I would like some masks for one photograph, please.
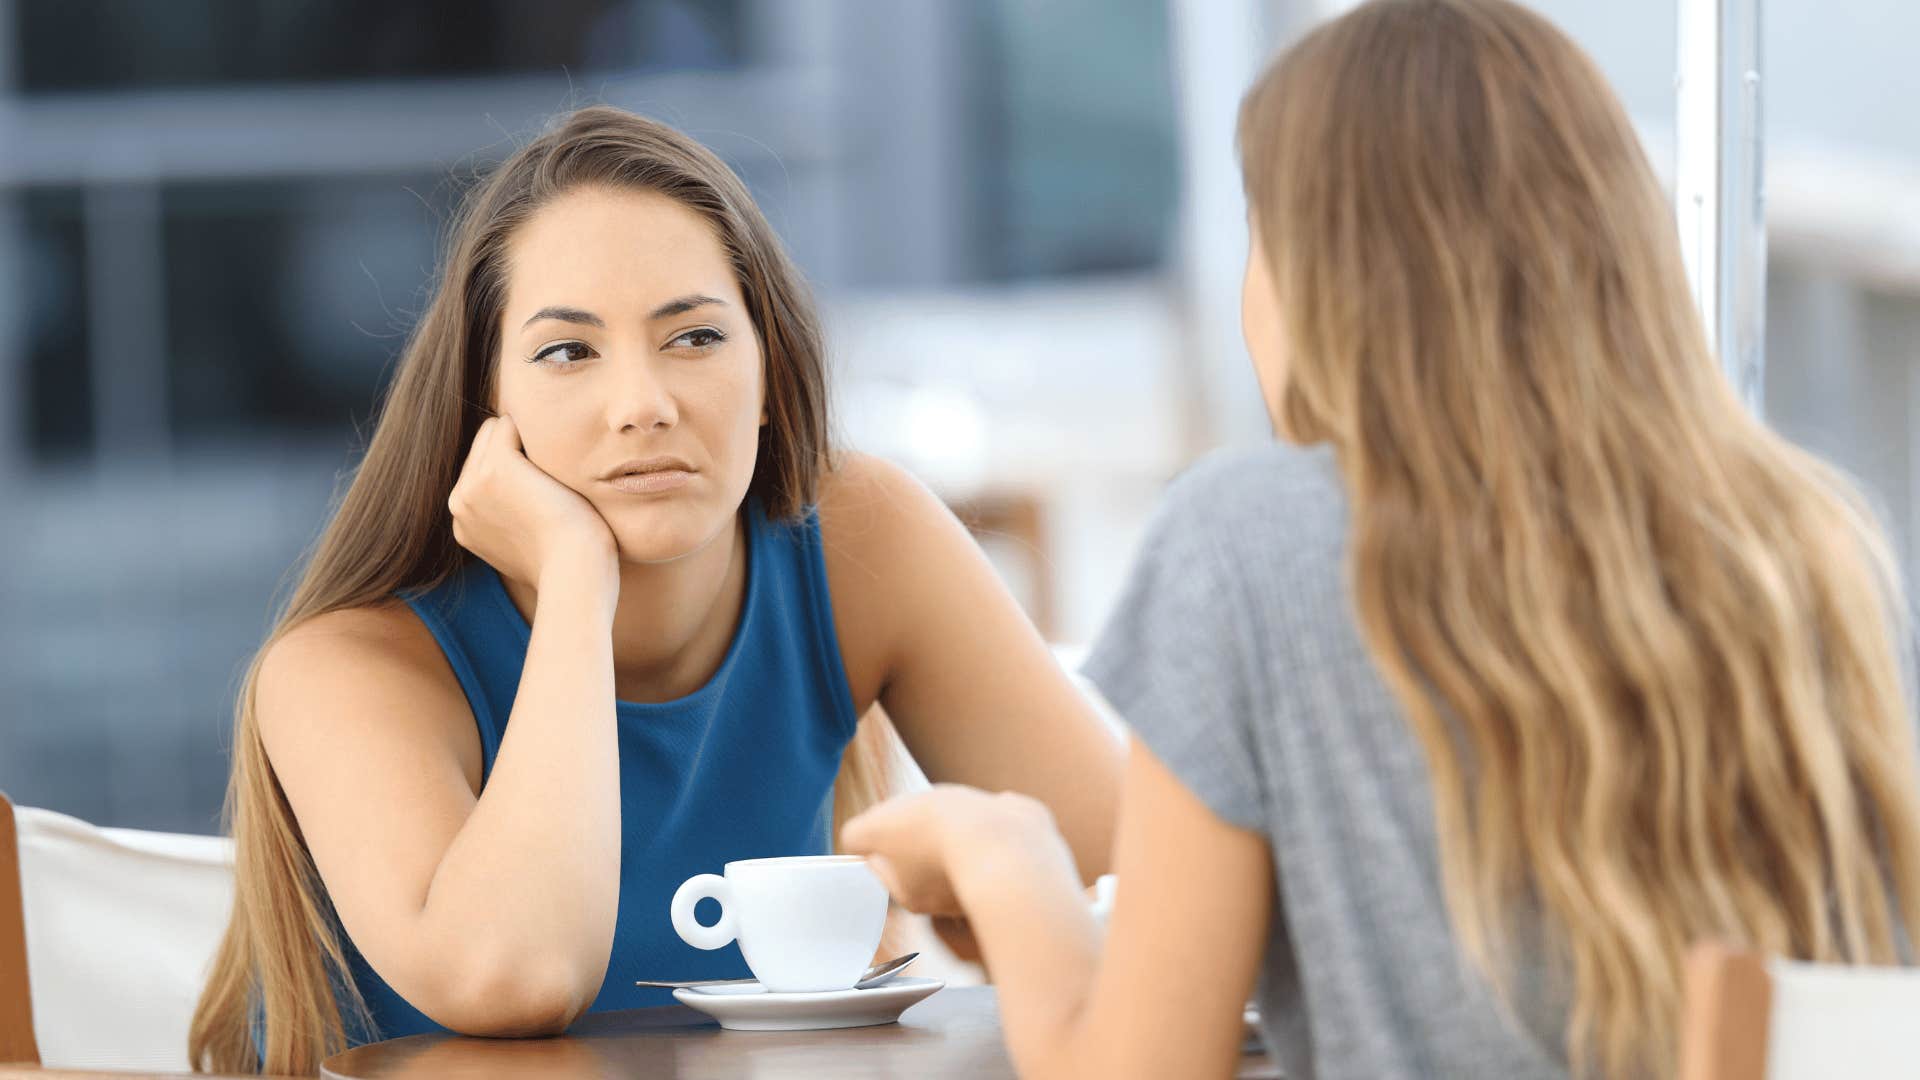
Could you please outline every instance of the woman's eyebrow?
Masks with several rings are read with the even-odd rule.
[[[594,313],[577,308],[562,306],[548,306],[537,310],[523,325],[523,329],[541,320],[550,319],[605,329],[605,322]],[[663,303],[647,315],[649,321],[672,317],[708,305],[725,306],[725,300],[701,294],[690,294]]]
[[[604,329],[606,323],[598,316],[585,310],[562,306],[550,306],[539,309],[523,324],[523,329],[538,321],[549,319],[591,326]]]
[[[725,301],[711,296],[696,294],[690,294],[669,301],[654,309],[648,316],[649,321],[676,316],[703,306],[712,305],[725,305]]]

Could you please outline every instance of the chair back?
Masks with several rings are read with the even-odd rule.
[[[39,1063],[39,1054],[35,1040],[25,933],[18,844],[12,803],[0,792],[0,1063]]]
[[[231,842],[224,838],[101,827],[45,809],[15,807],[3,815],[16,843],[18,873],[0,876],[15,881],[20,901],[12,925],[23,931],[27,998],[17,1006],[9,996],[6,888],[0,884],[0,1048],[5,1046],[16,1015],[26,1018],[25,1032],[41,1064],[49,1068],[187,1072],[187,1037],[191,1016],[230,913],[233,891]]]
[[[1699,946],[1689,955],[1679,1080],[1816,1080],[1843,1076],[1851,1080],[1904,1080],[1920,1072],[1920,969],[1810,964],[1763,957],[1719,946]]]

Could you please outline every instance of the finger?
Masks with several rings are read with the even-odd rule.
[[[510,415],[503,413],[498,417],[498,436],[503,447],[516,453],[524,453],[523,443],[516,425]]]
[[[866,810],[846,822],[842,827],[840,836],[842,849],[851,854],[865,854],[873,850],[879,842],[884,829],[886,812],[884,804]]]
[[[904,843],[910,843],[911,833],[899,829],[898,816],[890,812],[881,814],[870,811],[846,823],[841,832],[841,846],[848,854],[867,855],[884,851],[899,851]]]
[[[465,461],[469,465],[478,459],[488,442],[495,428],[496,419],[491,417],[482,421],[476,430],[467,455]]]
[[[890,896],[897,897],[901,895],[901,885],[897,872],[890,861],[881,855],[871,855],[866,858],[869,868],[881,882]]]
[[[893,837],[904,832],[910,834],[914,831],[912,823],[923,815],[923,806],[929,793],[920,793],[893,797],[862,811],[842,826],[841,835],[843,846],[858,845],[862,851],[886,847]]]
[[[846,854],[863,855],[872,850],[870,831],[859,816],[843,824],[840,834],[840,847]]]

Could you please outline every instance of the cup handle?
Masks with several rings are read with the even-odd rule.
[[[671,921],[677,933],[688,944],[703,950],[714,950],[724,947],[735,939],[737,930],[730,902],[730,892],[725,877],[713,874],[701,874],[689,879],[678,888],[672,899],[670,907]],[[695,909],[701,899],[713,898],[721,904],[721,915],[713,926],[703,926],[696,920]]]

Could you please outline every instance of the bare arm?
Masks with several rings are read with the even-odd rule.
[[[877,698],[929,779],[1028,795],[1045,803],[1069,844],[1083,881],[1108,871],[1124,751],[1120,738],[1070,680],[966,530],[931,492],[901,469],[875,458],[851,454],[821,495],[822,528],[843,655],[860,705]]]
[[[1220,821],[1137,738],[1131,745],[1115,862],[1122,882],[1103,948],[1060,839],[1040,806],[1028,800],[948,787],[884,805],[850,822],[842,834],[848,850],[877,856],[892,891],[910,909],[930,913],[964,912],[996,978],[1005,1037],[1020,1075],[1027,1078],[1233,1076],[1239,1059],[1243,1004],[1252,990],[1273,916],[1274,894],[1271,852],[1263,838]]]
[[[343,925],[374,969],[414,1006],[448,1028],[476,1034],[534,1034],[560,1030],[590,1005],[604,976],[616,920],[621,850],[620,801],[611,637],[619,574],[611,535],[590,505],[524,459],[510,421],[489,420],[480,430],[451,502],[457,539],[501,570],[536,584],[538,603],[516,700],[491,775],[481,791],[478,739],[465,697],[425,626],[400,604],[330,613],[299,626],[275,643],[262,667],[255,698],[259,727],[271,762]]]
[[[604,972],[615,922],[620,859],[619,798],[610,652],[610,602],[553,580],[543,587],[521,686],[492,774],[478,798],[478,748],[471,714],[450,672],[435,678],[420,647],[391,650],[392,620],[415,620],[409,611],[345,612],[315,620],[278,643],[262,670],[257,707],[268,753],[343,925],[376,971],[408,1001],[445,1027],[476,1034],[516,1034],[560,1030],[590,1004]]]

